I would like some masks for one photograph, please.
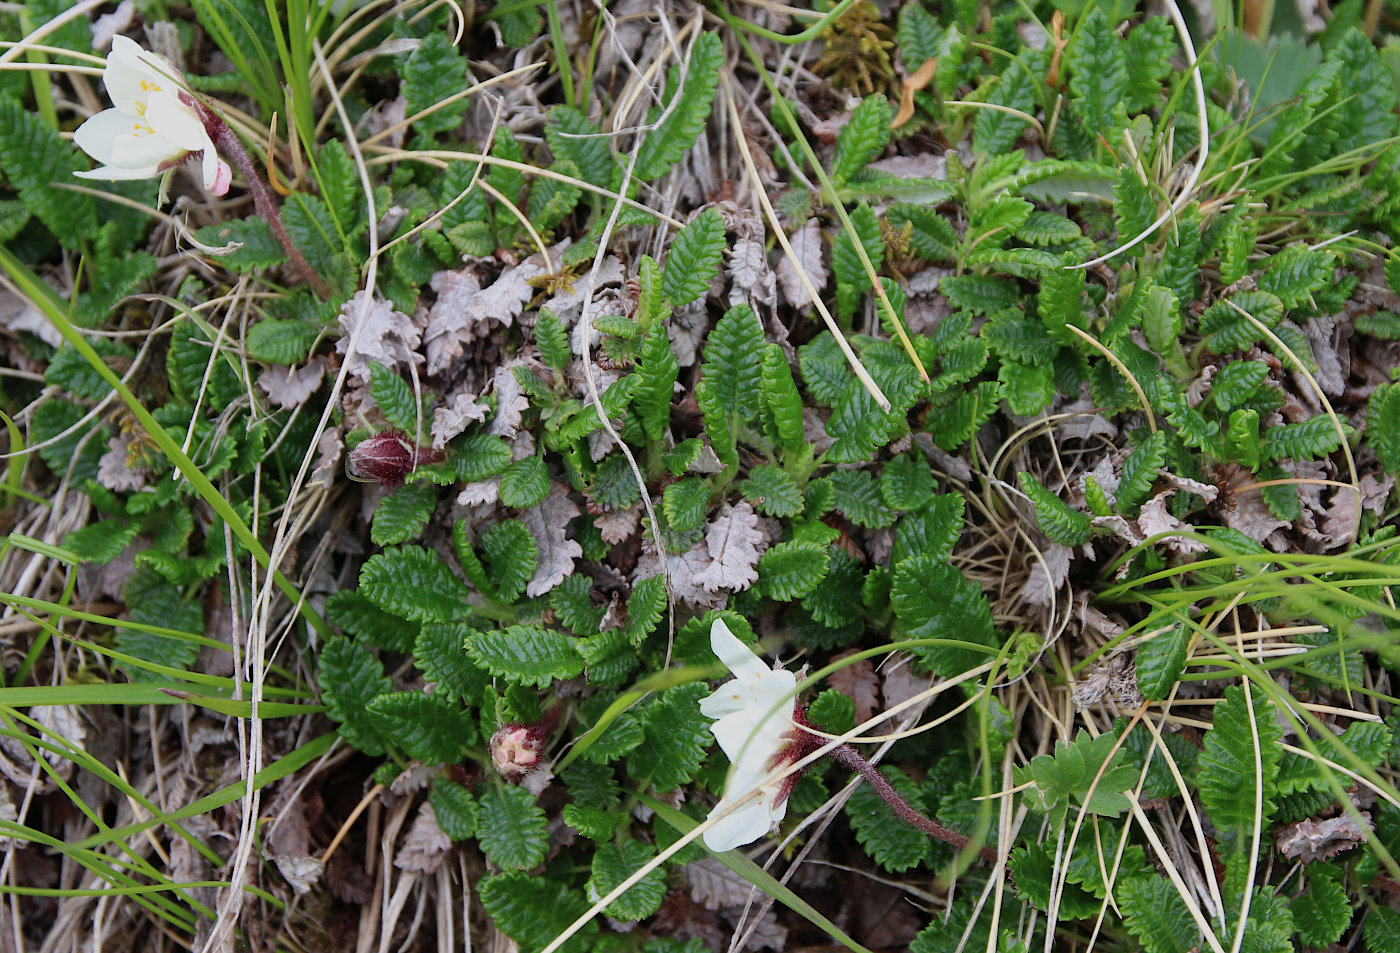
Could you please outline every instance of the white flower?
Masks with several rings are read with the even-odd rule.
[[[701,713],[717,720],[710,729],[733,765],[723,796],[711,815],[721,814],[755,790],[759,792],[721,818],[703,834],[708,848],[721,853],[752,842],[768,833],[772,826],[786,815],[789,780],[774,780],[801,730],[794,719],[797,675],[783,669],[770,669],[717,618],[711,632],[711,648],[735,677],[700,702]]]
[[[217,196],[227,192],[232,169],[218,157],[215,145],[195,109],[181,97],[183,82],[169,63],[125,36],[114,36],[102,78],[115,107],[90,117],[73,133],[76,144],[103,165],[90,171],[74,173],[79,177],[106,180],[128,180],[154,177],[180,164],[195,153],[201,155],[204,186]]]

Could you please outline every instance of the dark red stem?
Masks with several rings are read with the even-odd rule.
[[[832,755],[839,764],[856,772],[890,806],[897,816],[921,831],[960,850],[971,846],[970,838],[927,817],[909,805],[888,780],[867,760],[849,745],[841,745],[833,750]],[[998,859],[996,852],[989,847],[983,846],[978,852],[981,859],[996,864]]]
[[[195,109],[210,137],[221,154],[228,157],[243,176],[247,190],[254,200],[256,212],[265,220],[288,255],[293,269],[324,299],[334,298],[334,291],[307,261],[293,243],[282,222],[280,210],[269,189],[239,138],[220,116],[193,96],[182,96],[183,100]]]

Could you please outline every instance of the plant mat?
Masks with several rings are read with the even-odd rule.
[[[813,13],[777,6],[290,6],[275,25],[260,4],[198,2],[185,9],[90,11],[47,2],[0,14],[31,70],[0,69],[3,395],[8,442],[0,574],[0,878],[4,948],[413,949],[867,949],[1400,949],[1390,690],[1394,475],[1400,467],[1397,298],[1394,56],[1358,5],[1272,35],[1127,8],[848,2]],[[993,864],[924,838],[843,769],[819,760],[793,784],[777,835],[723,858],[678,841],[724,793],[728,768],[697,705],[719,670],[708,639],[716,619],[802,675],[804,717],[827,735],[854,738],[902,798],[997,854]],[[240,188],[211,200],[190,166],[167,182],[87,183],[67,132],[104,105],[91,52],[127,33],[169,58],[260,158],[311,282]]]

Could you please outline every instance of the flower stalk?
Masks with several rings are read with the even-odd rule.
[[[333,289],[312,267],[292,241],[283,224],[279,207],[253,161],[237,135],[219,115],[195,97],[187,93],[180,93],[180,99],[195,111],[218,151],[227,156],[244,177],[246,189],[253,198],[256,211],[268,224],[274,235],[287,253],[291,265],[301,278],[307,282],[320,297],[328,299],[334,296]]]
[[[963,850],[971,845],[970,838],[924,815],[911,806],[876,768],[850,745],[844,743],[833,750],[830,755],[841,765],[857,773],[891,808],[898,817],[922,832],[959,850]],[[978,850],[979,858],[992,863],[998,862],[996,852],[989,847],[983,846]]]

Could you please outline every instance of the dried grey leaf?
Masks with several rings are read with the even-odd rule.
[[[128,449],[135,439],[134,435],[118,434],[110,438],[108,444],[109,449],[98,460],[97,483],[115,492],[128,492],[140,490],[146,487],[148,474],[143,468],[131,468],[127,467]]]
[[[1278,834],[1276,842],[1279,850],[1286,857],[1308,863],[1316,860],[1331,858],[1364,842],[1372,830],[1370,813],[1362,811],[1360,815],[1360,824],[1349,813],[1333,818],[1321,820],[1308,819],[1285,826]]]
[[[784,253],[776,266],[776,281],[786,301],[795,308],[802,309],[810,307],[813,303],[812,298],[800,276],[805,273],[814,290],[819,294],[825,289],[829,275],[823,260],[823,251],[820,225],[817,219],[812,218],[793,233],[790,239],[796,262]]]
[[[343,356],[347,354],[356,324],[363,318],[354,355],[347,359],[348,373],[362,381],[369,381],[368,361],[376,361],[393,370],[409,363],[422,364],[425,358],[416,352],[421,342],[422,332],[408,316],[394,309],[388,301],[380,298],[367,299],[365,291],[359,291],[342,306],[338,321],[342,336],[337,342],[336,351]]]
[[[473,269],[465,268],[460,270],[436,272],[430,279],[430,287],[438,296],[428,313],[428,320],[424,335],[424,342],[427,355],[427,373],[431,375],[439,374],[448,369],[464,352],[464,346],[476,337],[474,326],[478,320],[473,313],[473,302],[480,289],[479,281]]]
[[[708,526],[706,533],[706,546],[711,562],[696,577],[696,581],[708,591],[717,592],[721,590],[740,591],[747,589],[759,578],[755,566],[763,553],[768,548],[769,540],[759,527],[758,517],[746,501],[735,505],[723,504]]]
[[[1072,555],[1070,548],[1057,543],[1051,543],[1042,549],[1043,559],[1034,559],[1030,573],[1018,596],[1020,600],[1030,605],[1048,606],[1053,603],[1055,594],[1067,579]]]
[[[431,427],[432,445],[434,449],[443,449],[448,441],[462,433],[471,422],[483,422],[491,410],[488,405],[477,402],[475,397],[467,392],[458,392],[447,399],[446,406],[435,408]]]
[[[258,388],[279,408],[288,410],[297,408],[304,404],[319,387],[324,377],[326,363],[324,356],[317,356],[299,369],[281,365],[263,370],[259,375],[257,382]]]
[[[394,866],[402,870],[431,873],[440,867],[451,844],[450,838],[441,830],[431,803],[424,801],[394,860]]]
[[[583,556],[583,549],[577,541],[567,538],[566,527],[570,520],[580,515],[581,509],[569,498],[567,489],[557,482],[552,482],[549,496],[541,503],[522,512],[519,518],[535,539],[538,552],[538,562],[536,570],[526,589],[527,595],[532,598],[550,591],[574,571],[574,562]]]
[[[610,545],[616,545],[627,539],[635,533],[640,522],[641,510],[639,503],[625,509],[603,513],[594,518],[594,525],[598,529],[603,540]]]
[[[744,878],[730,869],[717,859],[707,857],[687,864],[683,869],[688,884],[691,899],[710,910],[741,907],[755,894],[756,888]]]

